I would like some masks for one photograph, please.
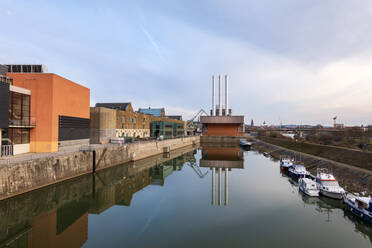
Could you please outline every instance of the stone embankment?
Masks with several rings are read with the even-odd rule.
[[[370,152],[359,151],[355,149],[351,149],[347,148],[316,144],[304,142],[298,142],[290,139],[282,138],[266,137],[264,136],[259,138],[262,141],[282,147],[304,153],[327,159],[365,169],[372,171],[372,153]]]
[[[292,150],[275,145],[262,141],[258,141],[254,144],[254,148],[261,152],[266,152],[275,159],[279,159],[281,156],[285,155],[290,156],[302,162],[309,171],[315,176],[317,168],[328,168],[334,175],[338,180],[341,186],[346,190],[350,192],[365,192],[372,195],[372,171],[327,159]]]
[[[131,161],[135,161],[159,154],[166,153],[184,147],[198,144],[201,141],[199,136],[188,137],[158,141],[153,141],[122,145],[103,147],[92,147],[85,151],[73,152],[66,154],[39,158],[37,159],[4,165],[0,165],[0,200],[43,187],[66,180],[70,179]]]

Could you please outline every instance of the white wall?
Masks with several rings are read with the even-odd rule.
[[[13,155],[22,154],[22,153],[26,153],[30,152],[30,144],[17,144],[19,145],[14,145],[13,148]]]

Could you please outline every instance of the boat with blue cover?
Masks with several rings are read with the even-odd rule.
[[[296,179],[302,178],[306,178],[306,177],[310,176],[310,172],[308,172],[304,166],[300,164],[293,164],[292,166],[288,168],[288,172],[289,176],[290,176]]]
[[[344,202],[346,205],[346,209],[355,215],[363,220],[372,224],[372,198],[370,197],[362,197],[350,193],[346,194],[344,198]]]
[[[293,160],[289,157],[285,156],[281,156],[280,159],[280,167],[283,172],[288,172],[288,170],[293,164]]]

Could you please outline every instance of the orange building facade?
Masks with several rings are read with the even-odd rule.
[[[13,85],[31,90],[31,106],[30,115],[34,118],[36,123],[35,128],[30,130],[30,152],[55,152],[62,148],[76,144],[89,144],[89,129],[90,107],[90,91],[89,89],[62,77],[52,73],[8,73],[7,76],[13,78]]]
[[[201,116],[200,121],[203,125],[202,135],[205,136],[243,136],[244,134],[244,116]]]

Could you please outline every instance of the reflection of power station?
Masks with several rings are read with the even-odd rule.
[[[212,171],[212,205],[216,205],[216,176],[218,173],[218,205],[222,205],[222,198],[223,172],[224,174],[224,203],[227,207],[229,200],[228,190],[229,186],[229,173],[233,168],[244,169],[244,162],[243,153],[240,149],[240,147],[202,147],[202,157],[200,161],[200,167],[209,167]]]

